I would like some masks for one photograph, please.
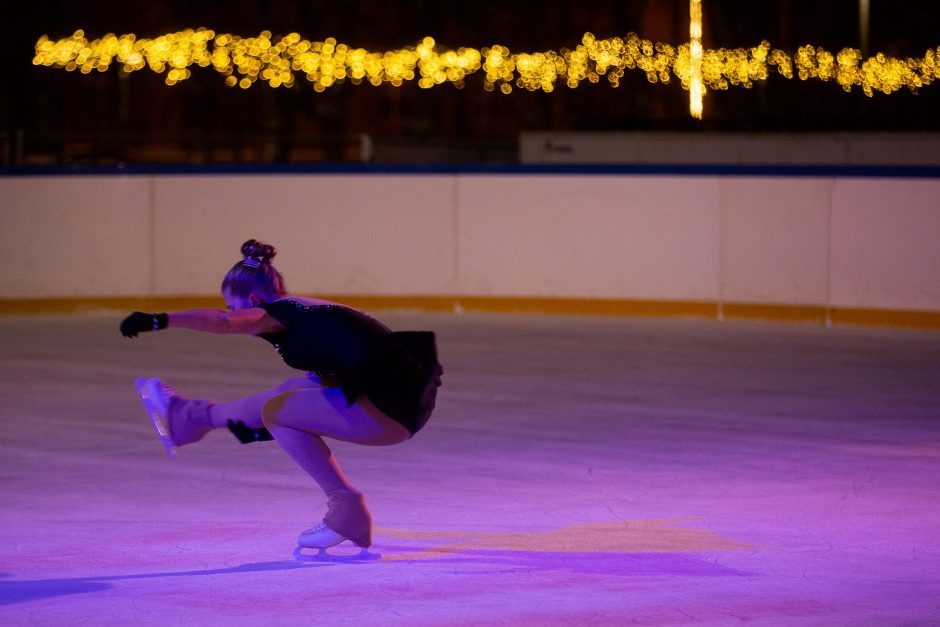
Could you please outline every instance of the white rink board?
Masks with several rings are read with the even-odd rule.
[[[374,296],[446,296],[591,298],[748,303],[940,311],[940,180],[896,178],[696,175],[488,174],[272,174],[54,176],[0,177],[0,287],[7,299],[204,295],[216,295],[222,274],[237,260],[240,242],[252,237],[267,240],[279,247],[278,265],[293,292]]]

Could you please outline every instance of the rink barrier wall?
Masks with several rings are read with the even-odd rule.
[[[353,167],[171,167],[0,169],[0,313],[39,313],[218,306],[219,282],[242,241],[250,237],[272,241],[280,250],[277,263],[293,293],[321,295],[369,309],[711,317],[940,328],[940,168],[852,166],[523,166],[487,167],[357,165]]]
[[[755,320],[786,322],[940,330],[940,312],[905,310],[887,310],[701,302],[526,298],[411,296],[400,297],[382,296],[302,294],[308,296],[331,300],[368,311],[417,311],[437,313],[494,313],[605,316],[662,317]],[[160,312],[199,308],[226,308],[221,297],[169,297],[0,299],[0,315],[35,315],[91,313],[126,313],[134,310]]]

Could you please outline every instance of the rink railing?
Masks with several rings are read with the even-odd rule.
[[[98,309],[171,308],[174,304],[217,303],[218,283],[245,238],[267,239],[279,247],[278,264],[293,293],[331,296],[368,307],[455,311],[503,311],[609,315],[667,315],[791,320],[940,328],[940,167],[852,166],[705,166],[527,165],[489,166],[343,164],[334,166],[98,167],[7,169],[0,172],[3,274],[0,310],[7,313]]]

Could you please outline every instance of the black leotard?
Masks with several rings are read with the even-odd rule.
[[[343,305],[328,303],[308,303],[288,297],[259,305],[285,328],[281,331],[259,335],[272,344],[288,366],[335,380],[351,405],[363,394],[381,411],[404,426],[413,435],[424,426],[433,408],[442,370],[437,359],[435,335],[428,331],[392,332],[388,327],[364,313]]]

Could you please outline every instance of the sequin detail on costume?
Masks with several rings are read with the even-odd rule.
[[[340,309],[352,311],[380,324],[379,321],[369,314],[345,305],[334,303],[324,303],[312,305],[307,305],[295,300],[288,298],[283,300],[296,308],[306,313],[307,312],[318,309]]]

